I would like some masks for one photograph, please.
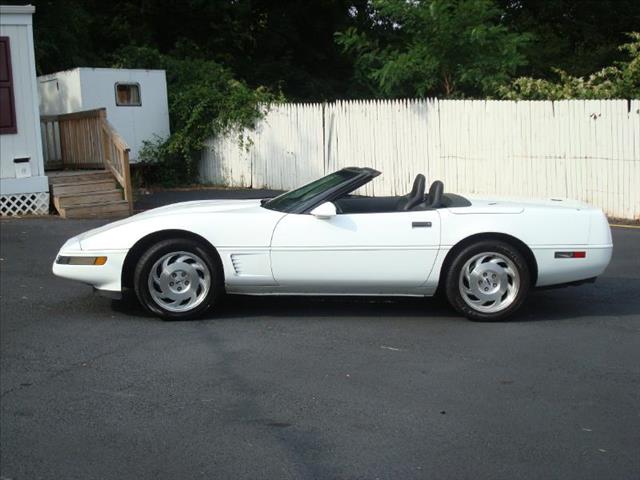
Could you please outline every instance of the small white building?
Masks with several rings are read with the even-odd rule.
[[[169,116],[165,70],[93,68],[77,68],[38,77],[41,115],[54,115],[103,108],[107,109],[107,118],[131,149],[129,158],[135,163],[144,140],[151,140],[155,135],[165,138],[169,136]]]
[[[49,185],[44,170],[38,106],[38,95],[36,75],[32,23],[32,16],[35,11],[33,6],[10,6],[0,5],[0,215],[5,216],[31,213],[46,214],[49,208]]]

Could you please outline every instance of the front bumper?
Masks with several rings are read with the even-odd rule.
[[[66,243],[58,254],[52,266],[52,270],[55,275],[64,278],[77,281],[88,284],[101,291],[117,293],[121,292],[121,280],[123,265],[128,250],[115,250],[85,251],[78,249],[68,249]],[[105,265],[77,265],[57,263],[58,257],[103,257],[107,257]]]

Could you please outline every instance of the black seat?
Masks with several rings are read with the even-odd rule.
[[[443,195],[444,190],[444,186],[442,181],[436,180],[431,184],[425,204],[425,208],[437,208],[441,206]]]
[[[424,201],[424,197],[426,185],[426,179],[424,175],[418,174],[415,179],[413,185],[411,192],[399,198],[397,206],[397,210],[402,211],[407,211]]]

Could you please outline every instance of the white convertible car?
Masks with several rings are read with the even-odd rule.
[[[612,255],[612,238],[607,220],[600,210],[575,201],[559,200],[520,202],[468,198],[443,192],[443,183],[436,180],[425,194],[425,176],[417,175],[411,192],[404,196],[368,197],[351,194],[381,173],[373,169],[352,167],[343,169],[269,200],[227,200],[186,202],[154,209],[73,237],[63,245],[52,267],[55,275],[87,283],[103,293],[118,297],[125,290],[133,290],[144,307],[164,319],[194,318],[215,307],[224,292],[255,295],[326,295],[431,296],[441,291],[456,310],[472,320],[502,320],[517,311],[532,288],[591,282],[605,270]]]

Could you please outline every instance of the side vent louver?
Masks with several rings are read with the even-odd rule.
[[[231,259],[235,273],[239,276],[242,272],[242,268],[240,259],[238,255],[231,255]]]

